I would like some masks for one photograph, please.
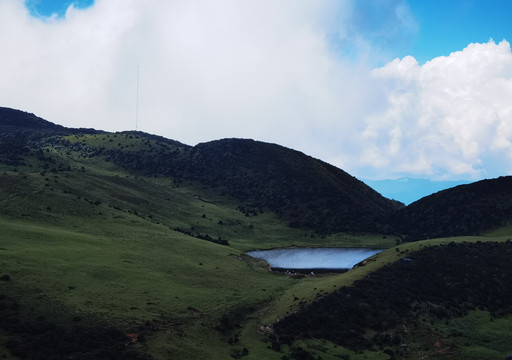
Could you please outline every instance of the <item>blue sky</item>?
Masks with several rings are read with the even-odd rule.
[[[84,0],[78,1],[0,0],[0,47],[11,56],[0,57],[0,104],[29,111],[56,123],[73,127],[90,127],[111,131],[133,129],[137,118],[137,129],[191,144],[227,137],[251,138],[287,146],[329,162],[360,178],[373,179],[425,178],[437,181],[476,180],[512,174],[512,56],[510,45],[512,30],[507,18],[512,12],[512,2],[504,0],[316,0],[216,0],[151,0]],[[137,99],[137,68],[140,76]]]
[[[358,20],[357,27],[375,42],[373,46],[377,47],[388,55],[387,62],[395,57],[414,56],[420,64],[439,56],[447,56],[452,52],[461,50],[471,43],[485,43],[491,38],[498,42],[504,39],[510,40],[512,33],[509,16],[512,10],[512,2],[507,0],[427,0],[396,1],[392,0],[362,0],[354,2]],[[411,22],[410,27],[397,25],[400,16],[409,18],[406,22]],[[404,4],[402,15],[397,9],[396,4]]]
[[[409,1],[410,8],[419,26],[419,30],[417,38],[412,47],[403,52],[398,56],[413,55],[421,63],[439,56],[446,56],[455,51],[461,50],[471,43],[485,43],[491,38],[498,42],[504,39],[511,40],[512,30],[509,16],[512,10],[512,2],[508,0],[491,0],[487,1],[481,0],[430,0],[426,1],[418,0]]]
[[[34,16],[43,18],[47,17],[56,16],[61,18],[65,16],[66,10],[72,5],[78,9],[85,9],[89,7],[94,5],[94,0],[29,0],[25,0],[25,5],[30,12]]]

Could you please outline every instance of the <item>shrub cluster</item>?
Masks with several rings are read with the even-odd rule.
[[[189,236],[195,237],[199,239],[204,240],[221,245],[228,246],[229,246],[229,242],[226,240],[219,237],[216,239],[207,234],[200,234],[198,233],[194,236],[190,230],[186,230],[179,227],[176,227],[172,229],[175,231],[180,232]]]

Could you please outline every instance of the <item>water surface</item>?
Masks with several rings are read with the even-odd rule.
[[[265,260],[272,267],[284,269],[328,269],[343,270],[350,269],[356,264],[382,251],[382,250],[359,248],[295,248],[293,249],[261,250],[248,252],[247,254],[253,257]]]

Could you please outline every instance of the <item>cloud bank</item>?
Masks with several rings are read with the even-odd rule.
[[[477,178],[510,174],[512,170],[512,86],[512,57],[510,45],[506,40],[497,44],[491,40],[484,44],[471,44],[461,51],[455,52],[446,57],[439,57],[420,66],[413,57],[408,56],[402,59],[396,59],[383,67],[374,70],[372,74],[387,95],[387,104],[385,109],[366,118],[363,136],[365,148],[362,152],[362,162],[374,169],[380,169],[398,174],[412,174],[433,176],[438,178],[449,177],[464,177]]]
[[[213,1],[127,0],[96,0],[94,6],[81,10],[69,6],[64,17],[41,19],[31,16],[21,0],[0,0],[0,97],[1,105],[29,111],[56,123],[73,127],[90,127],[112,131],[135,129],[158,134],[190,144],[226,137],[244,137],[283,144],[330,162],[359,177],[385,178],[414,175],[438,178],[462,178],[500,175],[511,170],[511,110],[505,99],[511,98],[510,47],[507,42],[470,45],[462,51],[419,65],[411,56],[385,63],[390,49],[397,44],[411,42],[418,27],[404,0],[372,2],[321,0],[246,1],[226,0]],[[139,71],[139,109],[137,117],[137,67]]]
[[[355,80],[348,67],[342,66],[331,52],[322,22],[331,18],[330,13],[344,13],[343,6],[330,1],[311,2],[305,1],[265,1],[243,2],[229,0],[216,2],[206,1],[188,2],[155,0],[150,7],[146,2],[130,0],[100,0],[92,7],[82,12],[70,6],[64,19],[51,18],[45,21],[31,17],[20,1],[0,1],[0,30],[9,36],[1,36],[2,55],[0,70],[3,79],[0,94],[5,105],[21,107],[70,126],[91,126],[112,130],[133,128],[135,124],[136,86],[137,67],[140,67],[140,126],[142,130],[154,131],[192,143],[224,136],[245,136],[264,137],[272,131],[284,138],[302,130],[304,123],[332,121],[332,113],[341,113],[345,104],[350,107],[351,101],[338,98],[339,93]]]

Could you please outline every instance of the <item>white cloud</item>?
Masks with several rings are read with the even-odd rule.
[[[476,178],[503,175],[512,170],[512,83],[512,57],[510,45],[506,40],[497,44],[491,40],[484,44],[471,44],[461,51],[455,52],[446,57],[438,57],[421,66],[410,56],[395,60],[373,71],[374,78],[384,87],[388,103],[385,111],[376,112],[366,118],[366,127],[363,134],[367,148],[362,159],[366,165],[397,175],[406,173],[439,177],[468,177]],[[487,160],[491,158],[501,158],[500,164],[490,164]],[[379,158],[387,159],[384,164]]]
[[[0,0],[0,34],[0,45],[5,55],[0,58],[0,96],[4,106],[10,106],[33,112],[52,121],[69,126],[119,130],[135,128],[136,87],[137,67],[140,66],[140,97],[139,128],[192,144],[227,136],[250,137],[295,146],[306,143],[316,129],[320,137],[331,125],[340,131],[352,123],[338,121],[341,113],[350,118],[362,99],[355,90],[363,89],[353,68],[342,63],[327,39],[329,30],[324,23],[334,24],[333,14],[344,14],[351,11],[350,1],[234,1],[177,1],[157,0],[150,2],[135,0],[97,0],[94,6],[85,10],[69,8],[64,19],[51,18],[44,21],[31,17],[20,0]],[[306,145],[302,147],[305,151],[315,147]]]

